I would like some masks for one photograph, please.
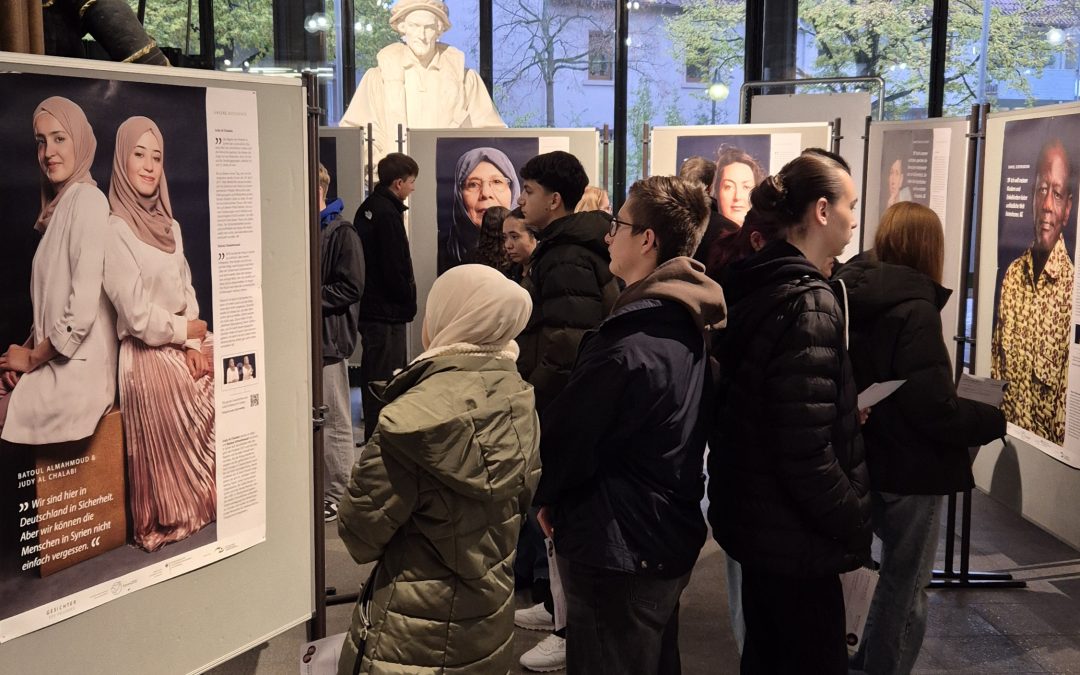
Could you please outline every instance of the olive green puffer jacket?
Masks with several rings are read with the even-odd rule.
[[[374,577],[366,646],[358,672],[374,675],[505,675],[513,665],[512,645],[514,600],[513,562],[522,513],[527,509],[539,478],[539,429],[532,388],[519,377],[514,362],[487,355],[452,355],[423,360],[401,371],[388,385],[382,397],[390,403],[382,410],[377,428],[354,469],[348,490],[340,504],[339,532],[352,556],[361,563],[379,560]],[[353,674],[363,625],[357,606],[339,663],[339,675]]]

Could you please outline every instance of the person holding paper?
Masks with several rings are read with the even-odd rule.
[[[1069,221],[1072,208],[1076,172],[1061,141],[1054,138],[1043,146],[1038,159],[1031,197],[1035,236],[1030,247],[1008,266],[1002,282],[991,350],[991,377],[1008,382],[1002,407],[1007,420],[1058,445],[1064,444],[1067,387],[1074,278],[1074,267],[1062,233]]]
[[[583,339],[567,385],[543,413],[541,442],[542,474],[535,502],[542,506],[538,518],[547,536],[554,539],[567,604],[567,675],[629,674],[676,675],[680,672],[678,626],[680,598],[707,534],[699,503],[704,495],[703,454],[709,427],[712,386],[706,339],[723,325],[726,313],[723,291],[692,257],[708,222],[708,202],[703,190],[678,178],[655,176],[635,183],[617,217],[611,217],[606,240],[611,255],[610,272],[627,284],[608,318]]]
[[[339,534],[358,563],[378,561],[368,583],[373,592],[371,600],[356,607],[338,666],[338,673],[454,673],[480,675],[508,673],[513,665],[514,553],[521,522],[539,478],[538,424],[533,391],[517,373],[515,337],[530,318],[530,293],[489,266],[466,264],[449,269],[435,281],[428,297],[422,329],[424,352],[390,381],[382,394],[386,403],[339,506]]]
[[[742,599],[746,627],[741,673],[787,673],[846,674],[848,667],[844,599],[839,575],[866,563],[870,554],[869,483],[860,435],[855,383],[845,345],[845,306],[822,272],[831,258],[843,252],[857,222],[857,195],[853,180],[840,161],[819,153],[803,153],[753,190],[747,219],[767,243],[760,251],[728,267],[724,290],[730,302],[729,324],[713,346],[720,374],[715,417],[709,443],[709,519],[718,543],[742,566]]]
[[[112,214],[104,264],[104,287],[116,311],[116,337],[121,341],[119,359],[120,404],[127,450],[133,537],[137,546],[152,552],[167,544],[187,538],[216,519],[217,500],[213,358],[213,338],[200,314],[179,224],[174,220],[165,171],[165,143],[157,124],[148,118],[137,115],[126,120],[117,130],[109,199]]]
[[[851,355],[857,383],[861,390],[881,381],[906,380],[893,394],[876,404],[863,430],[871,479],[871,510],[875,534],[882,540],[880,579],[870,607],[860,648],[852,663],[853,669],[875,675],[910,674],[919,653],[927,621],[927,588],[938,544],[943,495],[973,487],[968,447],[981,445],[1005,435],[1005,420],[1001,411],[987,404],[957,397],[948,351],[943,339],[940,312],[952,292],[942,287],[945,236],[938,216],[930,209],[912,202],[900,202],[886,210],[879,223],[871,259],[850,263],[836,274],[849,288]]]

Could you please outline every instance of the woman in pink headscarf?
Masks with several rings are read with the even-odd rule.
[[[212,337],[199,311],[178,223],[173,218],[164,168],[164,142],[157,124],[145,117],[131,117],[117,131],[109,201],[112,212],[109,241],[105,258],[105,288],[117,312],[117,337],[121,340],[119,363],[120,401],[127,445],[130,498],[135,543],[148,551],[188,537],[216,519],[214,392]]]
[[[112,310],[102,285],[105,234],[108,227],[109,205],[90,174],[96,148],[95,135],[81,107],[64,97],[49,97],[35,109],[33,120],[41,178],[41,211],[34,226],[42,235],[33,259],[30,288],[33,310],[33,327],[24,345],[11,345],[0,358],[0,437],[11,443],[39,445],[78,440],[92,436],[102,416],[111,408],[115,399],[117,348]]]

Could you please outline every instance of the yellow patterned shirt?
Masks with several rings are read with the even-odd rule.
[[[1006,420],[1060,445],[1064,442],[1066,398],[1074,275],[1074,269],[1063,240],[1059,239],[1052,250],[1037,283],[1033,276],[1033,260],[1030,248],[1010,264],[1003,279],[993,338],[991,376],[1008,382],[1002,406]]]

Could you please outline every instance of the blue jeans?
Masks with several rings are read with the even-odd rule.
[[[879,581],[869,611],[861,645],[851,663],[852,669],[872,675],[908,674],[912,671],[922,645],[927,623],[927,586],[930,581],[938,544],[943,497],[931,495],[901,495],[876,491],[871,493],[872,517],[875,533],[882,542],[882,556]]]
[[[738,561],[725,553],[727,562],[727,582],[729,613],[732,631],[740,656],[743,649],[746,631],[742,598],[742,568]]]
[[[345,492],[356,457],[350,408],[347,363],[344,359],[323,366],[323,400],[327,408],[323,430],[324,484],[324,500],[335,504],[339,503]]]

